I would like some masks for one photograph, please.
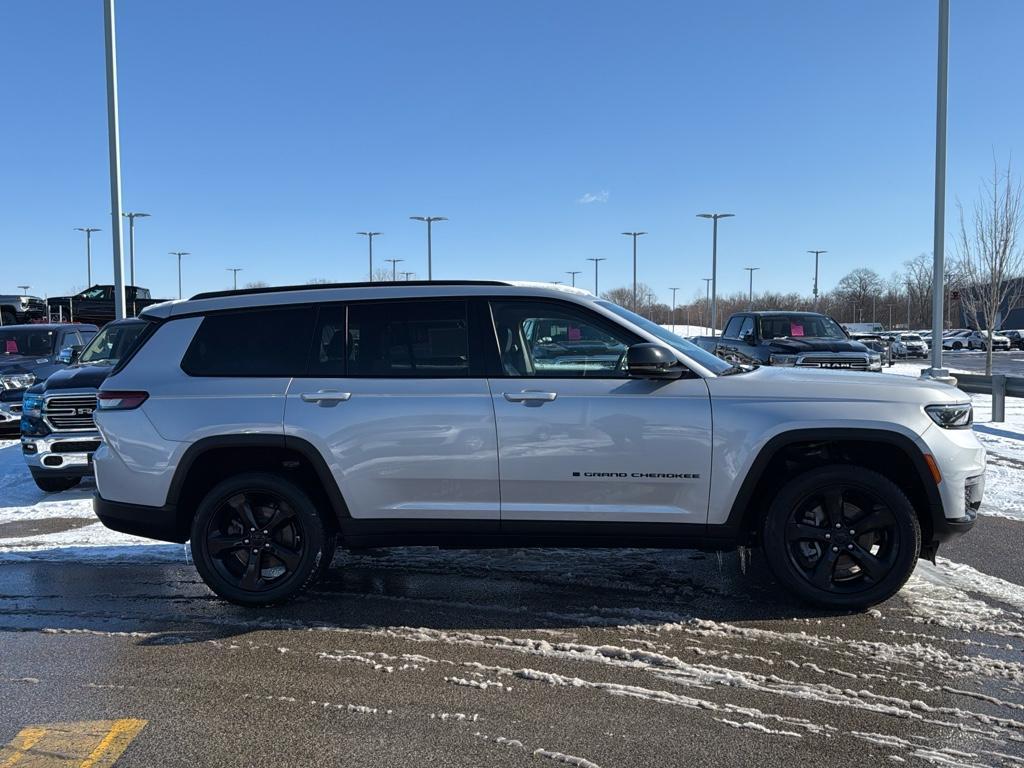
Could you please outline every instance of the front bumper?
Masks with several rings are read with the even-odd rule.
[[[0,402],[0,426],[14,426],[20,424],[22,409],[22,403],[20,400],[16,402]]]
[[[145,506],[104,500],[97,491],[93,498],[93,508],[96,515],[106,527],[119,532],[168,542],[183,543],[189,539],[189,526],[179,513],[176,505],[167,505],[160,507]]]
[[[53,434],[43,437],[21,436],[22,454],[33,476],[73,476],[84,477],[93,475],[92,455],[101,442],[99,432],[87,432],[70,434]]]

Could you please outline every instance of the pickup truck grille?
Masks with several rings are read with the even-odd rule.
[[[91,431],[95,430],[93,414],[97,407],[97,395],[68,395],[48,397],[44,402],[43,413],[44,420],[55,432],[76,431]]]
[[[868,358],[864,355],[816,355],[810,354],[799,357],[796,366],[835,369],[843,369],[864,371],[868,370]]]

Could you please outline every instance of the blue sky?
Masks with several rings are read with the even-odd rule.
[[[668,300],[668,286],[681,286],[680,303],[703,293],[701,278],[710,275],[710,225],[694,214],[715,209],[737,213],[720,228],[720,291],[746,288],[745,265],[760,266],[755,287],[810,291],[814,248],[823,248],[822,289],[862,264],[888,275],[903,261],[931,248],[937,3],[933,0],[662,2],[527,0],[512,2],[308,2],[119,0],[118,21],[124,207],[154,214],[137,226],[137,282],[161,296],[177,295],[174,250],[185,250],[184,293],[230,286],[229,266],[243,267],[239,282],[300,283],[313,278],[366,279],[366,243],[354,231],[379,229],[375,257],[406,259],[399,267],[426,276],[425,231],[410,215],[448,215],[434,230],[434,277],[568,280],[565,270],[585,269],[579,279],[591,286],[591,256],[602,257],[601,289],[629,283],[631,272],[629,228],[650,231],[640,242],[640,276]],[[60,294],[85,284],[84,242],[74,226],[102,226],[94,241],[94,282],[112,279],[101,0],[0,4],[0,90],[5,118],[0,124],[0,293],[26,282],[35,294]],[[957,196],[970,201],[995,154],[1005,161],[1024,136],[1024,57],[1018,55],[1024,8],[1019,0],[952,1],[948,221],[952,226]]]

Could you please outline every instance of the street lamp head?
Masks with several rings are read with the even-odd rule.
[[[829,251],[823,250],[807,250],[807,252],[813,254],[817,255],[826,253]]]
[[[374,236],[378,236],[382,234],[382,232],[370,231],[360,231],[355,234],[359,235],[372,237]]]
[[[122,216],[129,219],[149,217],[151,216],[151,214],[140,212],[123,212]]]
[[[628,236],[636,237],[648,234],[644,231],[638,231],[636,232],[622,232],[623,235]]]
[[[410,216],[409,218],[412,220],[416,220],[429,223],[439,221],[444,221],[448,220],[447,217],[441,216]]]
[[[736,214],[728,213],[701,213],[696,215],[701,218],[712,219],[719,219],[723,218],[734,217]]]
[[[89,233],[103,231],[99,228],[87,227],[84,228],[80,227],[76,227],[75,230],[84,232]]]
[[[190,252],[169,252],[168,251],[169,255],[174,255],[180,257],[186,255],[191,255]]]

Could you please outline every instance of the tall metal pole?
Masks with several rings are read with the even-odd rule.
[[[403,259],[385,259],[385,261],[392,264],[392,282],[397,281],[397,264],[405,260]]]
[[[711,289],[711,334],[714,338],[716,334],[717,320],[717,226],[719,219],[733,217],[735,214],[727,213],[703,213],[697,215],[699,217],[713,220],[713,243]]]
[[[637,313],[638,310],[637,281],[637,238],[647,233],[645,232],[622,232],[623,235],[632,237],[633,253],[633,273],[632,310]]]
[[[752,284],[753,272],[758,270],[758,267],[746,267],[744,269],[749,272],[749,279],[748,309],[752,311]]]
[[[177,257],[178,275],[178,298],[182,299],[182,283],[181,260],[182,256],[186,255],[190,255],[190,252],[169,252],[169,255],[174,255]]]
[[[676,301],[676,294],[679,289],[678,287],[671,287],[668,289],[672,291],[671,323],[674,331],[676,323],[675,321]]]
[[[368,237],[369,263],[369,282],[373,282],[373,238],[382,234],[381,232],[369,231],[360,231],[355,234]]]
[[[120,162],[117,79],[115,19],[115,0],[104,0],[106,67],[108,117],[109,161],[114,272],[114,287],[115,319],[125,318],[125,296],[123,255],[121,195],[120,182]]]
[[[237,272],[243,271],[243,268],[226,268],[226,271],[231,271],[233,274],[233,290],[237,290]]]
[[[594,262],[594,295],[599,297],[598,274],[598,270],[599,262],[606,260],[607,259],[603,257],[599,258],[589,257],[586,259]]]
[[[946,153],[947,93],[949,18],[949,0],[939,0],[938,49],[937,73],[934,216],[933,247],[932,330],[932,354],[931,367],[923,370],[920,376],[935,379],[950,380],[949,372],[942,367],[942,343],[944,299],[944,236]]]
[[[91,235],[93,232],[102,231],[98,228],[88,227],[76,227],[75,230],[83,232],[86,234],[87,256],[87,287],[92,287],[91,274]]]
[[[147,213],[137,212],[126,212],[122,215],[129,220],[129,275],[130,277],[128,285],[133,287],[132,298],[132,315],[136,315],[135,302],[136,291],[134,291],[135,281],[135,273],[134,269],[135,255],[134,220],[138,217],[142,218],[151,216]]]
[[[411,216],[410,219],[425,222],[427,225],[428,267],[428,281],[432,280],[432,223],[439,221],[446,221],[448,217],[440,216]]]
[[[813,290],[814,304],[815,311],[818,307],[819,285],[819,259],[820,255],[828,252],[825,250],[808,250],[807,252],[815,255],[815,266]]]
[[[575,286],[575,282],[576,276],[577,274],[581,274],[581,271],[565,271],[567,272],[565,273],[570,275],[572,280],[571,284],[574,288]]]

